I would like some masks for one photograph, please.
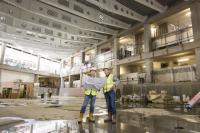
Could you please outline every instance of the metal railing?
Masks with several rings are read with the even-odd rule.
[[[135,46],[132,51],[127,50],[125,49],[121,49],[119,50],[119,54],[118,59],[121,59],[119,60],[134,56],[139,55],[141,55],[144,51],[144,44],[135,44]]]
[[[177,44],[181,44],[188,43],[194,41],[193,35],[193,31],[192,27],[187,27],[182,29],[181,29],[165,34],[158,37],[156,37],[152,39],[153,49],[156,50],[156,49],[172,45]]]
[[[94,59],[89,62],[86,63],[91,65],[87,66],[85,65],[83,69],[83,72],[89,71],[89,69],[93,66],[97,67],[99,69],[106,67],[104,66],[108,67],[112,67],[113,63],[113,58],[114,60],[113,53],[112,51],[110,51],[100,54],[98,54]]]

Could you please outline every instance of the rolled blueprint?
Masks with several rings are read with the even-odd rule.
[[[82,84],[83,88],[95,88],[99,91],[102,87],[103,89],[104,84],[105,86],[106,78],[100,78],[88,76],[83,76]]]

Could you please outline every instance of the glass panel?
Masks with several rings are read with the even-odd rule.
[[[51,73],[56,74],[60,74],[60,63],[58,62],[53,61],[43,58],[41,58],[40,61],[39,71],[42,71]]]
[[[37,56],[29,54],[30,53],[26,53],[22,51],[19,51],[19,50],[7,47],[6,47],[5,51],[4,64],[10,65],[11,66],[15,66],[19,68],[31,69],[32,70],[37,70],[38,59]]]

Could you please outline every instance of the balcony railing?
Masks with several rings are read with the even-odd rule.
[[[155,38],[153,39],[151,40],[153,40],[152,45],[153,43],[153,49],[156,49],[172,45],[177,44],[182,44],[192,42],[194,40],[193,37],[193,31],[192,27],[187,27],[182,29],[181,29],[171,32]]]
[[[144,83],[145,82],[146,74],[144,73],[128,73],[130,74],[126,74],[120,75],[120,81],[124,84],[130,84],[128,83],[135,84]]]
[[[108,52],[103,53],[96,56],[97,57],[92,60],[88,62],[87,63],[83,68],[83,72],[85,72],[89,71],[92,66],[94,66],[98,68],[99,69],[106,67],[112,67],[113,59],[113,53],[112,51],[108,51]],[[88,64],[90,65],[87,65]]]
[[[133,50],[127,50],[122,48],[119,50],[119,54],[118,59],[122,59],[127,58],[133,56],[139,55],[143,53],[144,51],[144,44],[136,44],[138,45],[134,45]]]
[[[153,79],[155,83],[167,83],[184,82],[195,82],[196,80],[196,65],[188,65],[186,66],[180,66],[172,68],[161,69],[159,70],[153,71]],[[120,79],[123,84],[135,84],[146,83],[146,73],[128,73],[130,74],[126,74],[120,75]]]

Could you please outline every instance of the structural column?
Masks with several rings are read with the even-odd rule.
[[[82,86],[83,73],[83,68],[85,61],[85,52],[83,51],[81,55],[82,65],[81,64],[80,77],[80,83]]]
[[[60,77],[60,90],[64,88],[64,78],[62,77]]]
[[[200,39],[200,25],[199,27],[200,21],[200,1],[197,0],[195,1],[191,4],[190,10],[191,8],[191,16],[193,31],[194,36],[194,40],[196,40]],[[200,80],[200,48],[198,48],[195,49],[196,61],[196,67],[197,65],[196,72],[196,78],[199,82]],[[199,47],[200,47],[200,43],[198,40],[199,44]]]
[[[148,83],[152,83],[153,79],[153,59],[145,59],[145,65],[146,79],[147,84]]]
[[[94,49],[95,49],[95,55],[98,55],[98,45],[96,45]]]
[[[151,29],[150,24],[146,23],[144,25],[144,51],[145,53],[149,53],[152,49],[151,40]],[[146,78],[146,82],[148,83],[152,83],[153,79],[153,59],[145,59],[145,66]]]
[[[196,70],[196,77],[197,81],[200,81],[200,48],[196,48],[195,50],[196,58],[196,67],[197,65]]]
[[[200,21],[200,1],[197,0],[195,1],[191,4],[191,9],[190,7],[191,11],[191,16],[193,31],[195,41],[196,40],[200,38],[200,25],[199,27]]]
[[[118,41],[119,43],[119,38],[115,37],[117,38],[114,38],[113,54],[113,74],[116,75],[119,79],[120,75],[120,67],[121,66],[117,65],[119,50],[119,45]]]
[[[6,44],[3,43],[2,46],[0,58],[0,64],[3,64],[5,53]]]
[[[71,88],[73,85],[73,78],[70,72],[69,77],[69,87]],[[70,69],[74,68],[73,67],[73,63],[74,57],[71,57],[70,60]]]
[[[39,88],[39,76],[40,75],[36,74],[34,76],[34,88],[33,93],[35,94],[33,94],[35,98],[37,98],[40,86]]]
[[[40,64],[41,56],[38,56],[38,62],[37,67],[37,71],[39,71]]]
[[[85,63],[85,52],[83,52],[85,51],[81,52],[81,57],[82,63]]]
[[[152,50],[151,39],[151,29],[150,24],[146,23],[144,25],[144,52],[150,52]]]

